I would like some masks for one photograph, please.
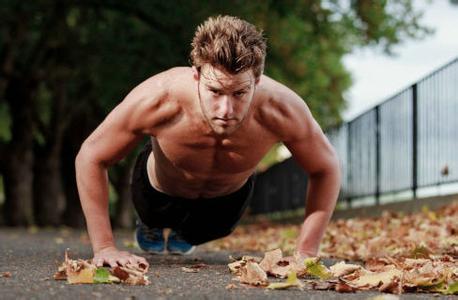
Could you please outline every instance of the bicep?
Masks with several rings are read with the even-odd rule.
[[[332,146],[317,124],[314,128],[309,130],[308,134],[293,140],[285,142],[285,146],[289,149],[291,153],[296,160],[303,168],[306,172],[310,174],[323,172],[334,167],[336,160],[336,155]]]
[[[304,169],[307,173],[319,173],[334,168],[337,160],[337,157],[333,147],[330,143],[318,124],[313,117],[305,103],[301,103],[301,105],[295,110],[296,114],[290,123],[289,133],[290,132],[288,140],[284,141],[285,146],[289,149],[293,156]]]
[[[132,127],[131,121],[132,109],[128,101],[123,101],[112,111],[108,115],[104,120],[91,134],[85,141],[82,146],[81,151],[94,162],[103,164],[107,166],[115,163],[127,155],[144,136]]]

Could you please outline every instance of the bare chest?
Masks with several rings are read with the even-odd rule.
[[[172,130],[158,137],[153,140],[153,148],[156,164],[166,168],[171,168],[176,170],[194,175],[195,177],[222,176],[234,175],[246,172],[252,172],[259,162],[276,141],[266,132],[249,126],[238,131],[232,136],[224,138],[219,138],[203,134],[197,130],[186,127],[176,128],[179,130]]]

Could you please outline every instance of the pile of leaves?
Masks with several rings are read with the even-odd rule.
[[[401,213],[385,212],[378,218],[361,218],[343,219],[331,222],[328,227],[320,247],[319,256],[362,261],[376,257],[394,257],[425,258],[431,255],[449,255],[453,257],[458,257],[458,202],[454,202],[436,211],[432,211],[425,207],[418,213],[407,215]],[[231,235],[223,239],[208,244],[206,249],[215,250],[250,251],[261,252],[271,249],[281,248],[286,254],[291,255],[295,249],[295,240],[301,228],[297,225],[285,225],[273,224],[266,221],[258,224],[241,226]]]
[[[379,218],[357,218],[337,220],[330,223],[320,246],[319,257],[353,261],[358,264],[349,264],[341,262],[327,268],[316,259],[299,262],[290,256],[282,257],[278,254],[278,250],[266,252],[264,259],[246,256],[229,266],[240,282],[246,284],[275,288],[295,286],[299,288],[328,289],[344,292],[373,289],[397,294],[405,292],[436,292],[446,294],[456,294],[458,290],[458,201],[443,207],[435,212],[424,206],[421,212],[407,215],[401,213],[385,212]],[[286,255],[293,255],[300,228],[298,225],[279,225],[266,221],[261,223],[239,227],[231,236],[207,245],[208,249],[219,250],[262,252],[271,249],[283,249]],[[284,282],[268,282],[269,275],[278,278],[289,278]],[[307,280],[312,275],[321,279]],[[265,263],[272,260],[276,263]],[[276,253],[273,260],[272,253]]]
[[[320,254],[322,256],[358,260],[365,260],[376,257],[395,257],[426,258],[430,255],[449,255],[453,257],[458,257],[458,201],[433,212],[424,206],[422,212],[410,215],[392,212],[384,212],[380,218],[357,218],[332,222],[328,228],[321,247]]]
[[[458,294],[458,267],[455,259],[449,256],[445,256],[416,259],[404,258],[395,259],[391,258],[374,258],[366,262],[365,266],[357,264],[349,264],[342,261],[327,268],[318,257],[308,258],[302,260],[291,256],[283,257],[281,249],[277,249],[266,253],[263,259],[251,256],[246,256],[227,265],[232,273],[236,275],[236,280],[243,284],[266,287],[270,289],[283,289],[293,287],[304,289],[334,290],[340,292],[353,292],[359,290],[375,290],[398,294],[405,292],[433,292],[445,294]],[[285,282],[270,282],[268,276],[279,278],[287,278]],[[318,278],[318,280],[301,280],[312,277]]]
[[[150,283],[146,274],[147,270],[147,266],[128,264],[121,267],[119,266],[110,268],[102,267],[96,267],[91,261],[79,259],[77,260],[70,259],[66,250],[65,255],[65,260],[54,275],[54,280],[66,280],[70,284],[83,284],[106,283],[121,283],[131,285],[147,285]]]

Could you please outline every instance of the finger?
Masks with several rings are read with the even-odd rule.
[[[141,268],[142,266],[147,268],[148,266],[149,268],[149,263],[147,261],[144,257],[140,257],[140,256],[133,255],[134,260],[135,258],[135,263],[139,265]]]
[[[133,265],[137,264],[137,261],[135,257],[133,256],[129,256],[127,260],[128,260],[128,264]]]
[[[114,259],[108,259],[107,262],[110,266],[111,267],[117,267],[118,265],[117,261]]]
[[[146,259],[145,259],[141,257],[137,260],[137,262],[140,268],[145,269],[143,270],[148,270],[149,268],[149,264]]]
[[[100,258],[94,258],[93,260],[93,264],[97,267],[102,267],[104,262],[104,260]]]
[[[120,266],[124,266],[128,263],[128,259],[124,258],[121,258],[117,260],[117,262]]]

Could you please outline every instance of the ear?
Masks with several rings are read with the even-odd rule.
[[[260,83],[261,77],[261,76],[255,79],[255,85],[258,85],[259,81]]]
[[[195,66],[192,66],[193,77],[197,82],[200,78],[200,74],[198,70]]]

